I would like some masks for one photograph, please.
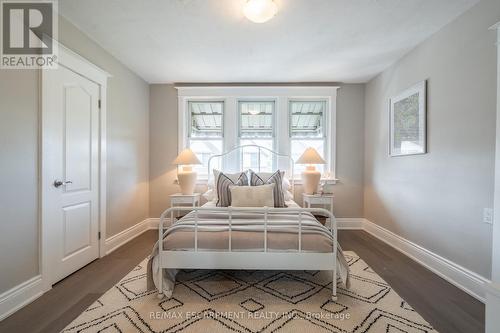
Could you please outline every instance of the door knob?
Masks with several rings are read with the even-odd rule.
[[[55,180],[57,181],[54,181],[53,185],[57,188],[63,185],[72,184],[72,181],[64,181],[64,182],[59,180]]]

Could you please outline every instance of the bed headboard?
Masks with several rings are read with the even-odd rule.
[[[223,153],[210,156],[208,163],[208,183],[213,177],[213,171],[212,171],[214,163],[218,159],[220,167],[223,171],[235,173],[242,170],[227,170],[224,164],[228,165],[227,161],[235,159],[240,160],[245,149],[251,149],[257,156],[258,167],[253,171],[260,172],[266,172],[261,168],[267,163],[263,162],[270,158],[272,159],[273,171],[279,169],[285,171],[285,176],[289,179],[292,189],[292,194],[294,189],[294,161],[290,155],[279,153],[268,148],[256,145],[244,145],[240,146],[237,146]]]

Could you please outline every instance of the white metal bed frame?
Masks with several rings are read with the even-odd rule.
[[[333,271],[332,294],[332,299],[337,300],[337,226],[336,219],[330,211],[320,208],[274,208],[267,207],[259,208],[237,207],[171,207],[161,214],[159,226],[158,261],[158,297],[163,298],[163,269],[201,269],[264,270],[320,270]],[[232,250],[233,216],[244,212],[261,213],[264,218],[251,221],[253,225],[262,227],[264,245],[262,251]],[[302,250],[303,213],[320,214],[326,216],[330,221],[330,230],[325,230],[332,238],[332,252],[321,253],[311,252]],[[228,249],[224,251],[204,251],[198,249],[198,230],[210,230],[210,225],[205,224],[199,225],[199,213],[220,213],[227,212],[228,223],[224,230],[228,230]],[[297,234],[298,240],[298,247],[296,252],[286,251],[268,250],[267,240],[268,226],[272,226],[275,231],[278,225],[290,230],[290,224],[286,223],[269,221],[268,216],[273,213],[290,213],[298,216]],[[163,250],[163,239],[169,234],[175,231],[175,217],[177,213],[182,211],[194,213],[194,241],[193,250]],[[212,157],[221,157],[237,149],[248,146],[235,147],[228,152]],[[171,226],[165,229],[165,219],[170,216]],[[282,156],[286,156],[272,151],[264,147],[255,146],[260,149],[267,150],[272,153]],[[292,178],[293,176],[293,159],[292,161]],[[293,187],[293,177],[291,182]],[[220,226],[216,226],[219,231]],[[209,166],[212,156],[209,161]]]

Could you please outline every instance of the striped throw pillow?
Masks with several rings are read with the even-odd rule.
[[[245,172],[241,173],[239,177],[235,183],[231,178],[224,174],[225,173],[220,172],[216,183],[217,185],[217,193],[218,197],[217,201],[216,206],[221,207],[227,207],[231,205],[231,195],[230,186],[246,186],[248,183],[248,178]]]
[[[261,174],[260,175],[256,173],[252,170],[250,170],[250,186],[258,186],[268,184],[275,184],[273,191],[274,201],[274,207],[281,208],[286,207],[285,202],[283,189],[282,185],[284,172],[278,170],[269,176],[267,177]]]

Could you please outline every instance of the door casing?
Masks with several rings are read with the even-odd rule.
[[[486,333],[497,333],[500,327],[500,319],[497,314],[500,313],[500,21],[489,29],[496,32],[497,58],[497,100],[496,141],[495,164],[495,180],[494,203],[494,218],[492,232],[493,236],[492,249],[492,273],[491,282],[485,285],[486,297],[486,308],[485,319]]]
[[[58,57],[59,66],[63,66],[80,75],[94,82],[99,85],[100,94],[99,137],[99,230],[100,234],[99,245],[99,257],[105,256],[106,222],[106,114],[106,104],[107,80],[111,75],[105,71],[69,49],[62,44],[58,43],[59,52]],[[53,69],[40,69],[40,93],[41,107],[39,121],[39,201],[40,212],[39,217],[39,228],[40,232],[39,243],[39,249],[40,251],[39,262],[44,293],[52,288],[52,269],[51,265],[48,236],[50,219],[44,208],[46,204],[43,190],[52,184],[46,184],[48,178],[46,177],[47,167],[43,157],[44,151],[44,145],[48,144],[45,139],[44,130],[44,116],[47,112],[48,107],[47,103],[46,78],[48,72]]]

